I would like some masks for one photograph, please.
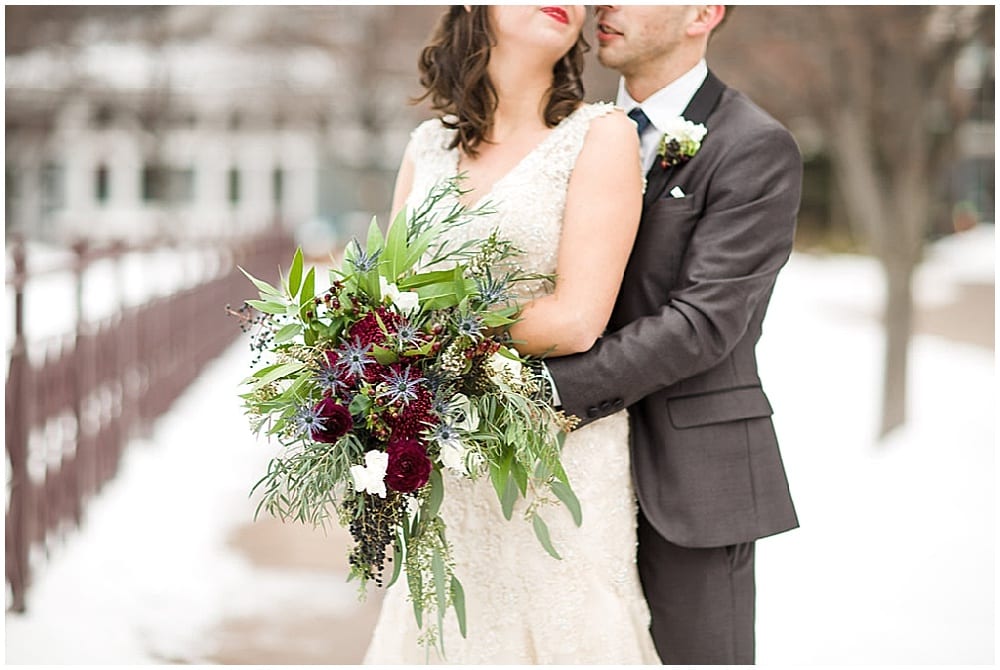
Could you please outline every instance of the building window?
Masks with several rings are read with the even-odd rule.
[[[166,187],[164,170],[161,165],[147,164],[142,168],[141,187],[142,200],[147,203],[156,202],[161,202],[165,200],[165,187]]]
[[[240,173],[238,169],[234,167],[229,169],[228,174],[228,199],[231,204],[234,205],[238,204],[240,200]]]
[[[176,169],[171,171],[170,188],[171,194],[176,201],[182,203],[192,203],[194,200],[195,178],[195,169],[190,168]]]
[[[65,207],[65,178],[63,166],[53,163],[44,163],[40,171],[41,208],[45,216]]]
[[[102,164],[97,167],[95,174],[95,196],[98,203],[102,204],[106,204],[109,198],[110,192],[110,185],[109,170],[106,164]]]
[[[274,204],[280,208],[284,200],[284,171],[280,168],[275,168],[272,173],[272,191]]]

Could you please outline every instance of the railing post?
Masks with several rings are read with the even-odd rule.
[[[15,336],[6,385],[6,451],[10,466],[10,496],[6,518],[5,539],[6,578],[12,590],[12,609],[17,612],[25,612],[25,594],[30,578],[29,549],[32,533],[30,525],[32,508],[32,487],[27,468],[28,444],[32,393],[29,387],[31,378],[23,325],[24,284],[26,279],[26,261],[23,240],[17,238],[13,245],[15,296],[14,314]]]
[[[86,271],[88,245],[85,240],[77,240],[72,246],[75,255],[73,268],[74,278],[75,330],[73,352],[74,385],[73,392],[73,404],[77,430],[78,482],[78,489],[84,497],[88,497],[96,492],[100,485],[99,476],[99,457],[91,430],[88,413],[92,408],[88,407],[89,397],[92,390],[92,343],[88,337],[84,312],[84,275]]]

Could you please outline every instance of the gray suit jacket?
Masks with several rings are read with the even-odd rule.
[[[728,88],[711,73],[684,113],[686,119],[704,123],[708,132],[697,155],[683,165],[664,170],[656,161],[648,176],[640,227],[607,333],[586,353],[546,360],[565,410],[587,423],[628,407],[630,415],[633,477],[640,506],[653,527],[667,540],[685,547],[736,545],[798,526],[771,419],[772,408],[761,387],[754,350],[777,274],[790,255],[800,198],[802,163],[796,143],[788,131],[738,91]],[[674,199],[668,192],[679,185],[687,197]]]

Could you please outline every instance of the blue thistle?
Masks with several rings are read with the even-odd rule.
[[[395,368],[390,368],[383,382],[379,385],[378,398],[387,399],[390,405],[399,403],[406,405],[417,398],[417,391],[419,385],[426,380],[413,372],[412,368]]]
[[[297,435],[304,438],[308,439],[312,438],[313,431],[321,431],[325,428],[324,419],[319,412],[318,406],[313,404],[306,404],[297,408],[295,412],[290,419]]]
[[[346,369],[347,373],[355,377],[363,377],[365,372],[366,366],[377,362],[370,356],[371,344],[362,344],[357,338],[352,342],[342,341],[341,347],[337,351],[338,357],[337,366]]]
[[[457,332],[461,336],[466,336],[473,340],[477,340],[482,335],[483,327],[483,321],[478,315],[472,314],[460,316],[456,325]]]
[[[460,441],[460,432],[453,426],[445,421],[436,426],[430,436],[431,439],[443,445],[448,444],[454,444]]]
[[[360,273],[369,272],[377,267],[379,257],[382,251],[381,249],[377,250],[370,256],[362,249],[360,244],[356,238],[352,242],[354,246],[354,253],[350,261],[355,268]]]
[[[506,290],[506,281],[502,279],[495,279],[489,274],[485,277],[476,277],[475,280],[480,300],[485,305],[490,306],[510,299],[510,295]]]
[[[405,348],[418,347],[421,345],[420,332],[415,326],[406,321],[401,321],[396,328],[396,335],[400,348]]]
[[[341,379],[340,373],[336,367],[327,365],[322,365],[314,376],[314,378],[321,389],[330,391],[336,395],[341,389],[346,388],[347,384]]]

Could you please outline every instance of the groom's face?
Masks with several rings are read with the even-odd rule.
[[[676,50],[684,41],[686,28],[698,11],[691,6],[668,5],[664,6],[610,6],[602,5],[596,7],[598,58],[603,65],[617,70],[626,76],[638,74],[646,67],[655,67]]]

